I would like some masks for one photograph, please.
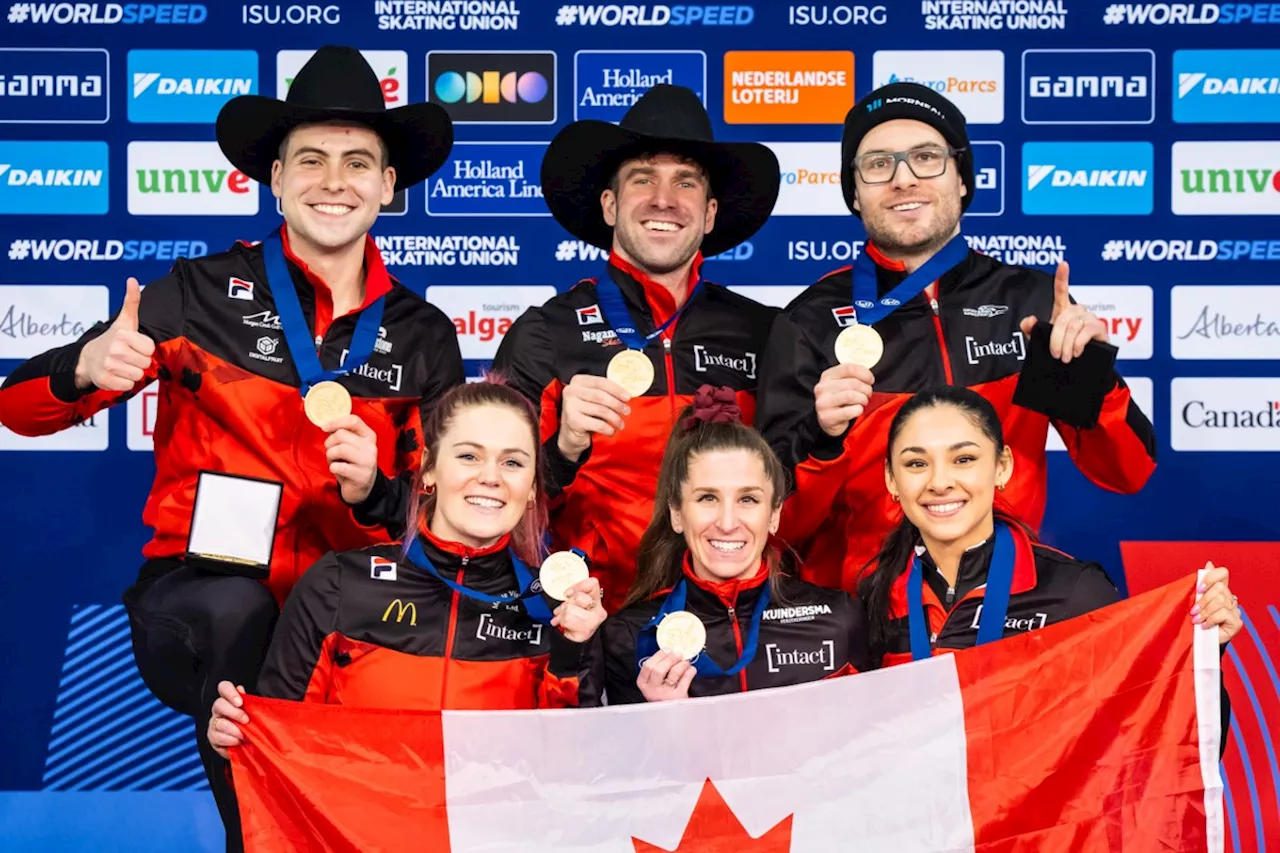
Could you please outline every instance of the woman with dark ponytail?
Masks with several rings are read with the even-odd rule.
[[[779,572],[780,551],[773,539],[785,490],[784,470],[770,447],[756,431],[743,424],[732,389],[703,386],[682,414],[666,446],[659,473],[654,514],[640,542],[637,578],[622,609],[606,621],[598,635],[602,653],[581,687],[580,699],[620,704],[716,695],[794,684],[860,671],[868,667],[865,620],[860,603],[847,593],[810,584]]]
[[[1119,594],[1099,564],[1080,561],[1044,545],[1002,505],[1000,495],[1013,472],[1013,456],[1004,439],[998,414],[986,398],[964,387],[950,386],[916,394],[896,413],[889,430],[885,477],[892,499],[901,505],[903,519],[886,539],[879,555],[864,571],[858,592],[868,615],[872,659],[879,665],[892,665],[1035,630],[1119,601]],[[1204,627],[1215,626],[1223,645],[1241,629],[1242,619],[1228,585],[1228,570],[1219,568],[1207,573],[1191,621]]]

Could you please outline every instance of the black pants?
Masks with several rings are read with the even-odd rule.
[[[207,741],[207,729],[219,681],[228,680],[253,692],[279,611],[273,596],[259,580],[201,572],[175,559],[149,560],[140,570],[138,582],[124,593],[124,601],[130,620],[132,644],[139,673],[149,689],[166,706],[192,717],[200,756],[226,830],[228,852],[242,849],[238,808],[228,774],[230,764],[217,755]]]

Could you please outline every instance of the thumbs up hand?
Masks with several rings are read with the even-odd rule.
[[[1110,341],[1107,324],[1083,306],[1070,301],[1068,284],[1069,267],[1065,262],[1058,265],[1054,280],[1054,307],[1050,321],[1053,327],[1050,339],[1050,354],[1065,364],[1070,363],[1072,359],[1081,355],[1087,343],[1094,339],[1104,343]],[[1020,327],[1024,337],[1029,337],[1038,320],[1034,315],[1021,320]]]
[[[150,366],[156,348],[154,340],[139,332],[139,310],[141,291],[138,281],[132,277],[127,280],[127,289],[123,307],[107,330],[82,348],[75,372],[76,387],[85,390],[94,387],[102,390],[129,391],[145,377],[145,372]]]

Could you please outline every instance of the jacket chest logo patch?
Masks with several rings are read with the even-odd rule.
[[[598,304],[594,304],[589,306],[576,309],[577,322],[581,326],[603,324],[604,320]]]
[[[966,316],[978,318],[993,318],[1005,314],[1009,311],[1009,307],[1005,305],[997,305],[990,304],[978,306],[977,308],[963,308],[962,313]]]
[[[706,372],[711,368],[724,368],[736,371],[743,374],[748,379],[756,379],[756,354],[748,351],[741,356],[736,356],[712,352],[702,345],[694,345],[695,371],[700,372]]]
[[[397,563],[387,558],[375,556],[370,556],[370,575],[372,579],[387,581],[397,581]]]
[[[832,309],[832,314],[837,326],[843,328],[857,324],[857,316],[855,307],[852,305],[848,305]]]
[[[611,328],[606,330],[592,331],[581,331],[583,343],[595,343],[605,347],[620,346],[622,342]]]
[[[481,613],[477,625],[476,638],[486,642],[491,640],[511,642],[521,642],[536,646],[541,644],[543,624],[533,623],[521,628],[515,628],[500,624],[488,613]]]
[[[815,649],[783,649],[778,644],[770,643],[765,646],[767,664],[769,673],[780,673],[785,667],[808,666],[819,666],[822,671],[835,671],[835,649],[833,640],[825,640]]]
[[[404,602],[402,599],[398,598],[393,600],[388,604],[381,617],[381,621],[387,623],[394,608],[396,612],[395,622],[398,624],[402,622],[407,614],[410,626],[416,627],[416,615],[417,617],[416,604],[413,602]]]
[[[1019,361],[1025,360],[1026,354],[1024,337],[1021,331],[1015,331],[1008,340],[1003,341],[999,340],[980,341],[972,336],[965,336],[965,344],[967,360],[970,365],[978,365],[983,359],[998,358],[1013,356]]]
[[[819,615],[832,615],[832,610],[829,604],[819,604],[815,605],[805,605],[790,607],[767,608],[762,615],[762,621],[775,621],[781,624],[785,624],[814,621]]]
[[[1010,630],[1028,632],[1033,630],[1042,629],[1047,625],[1047,613],[1038,612],[1029,616],[1021,617],[1010,615],[1006,616],[1005,626],[1006,630]],[[979,627],[983,607],[980,603],[977,608],[973,619],[969,627],[976,631]]]

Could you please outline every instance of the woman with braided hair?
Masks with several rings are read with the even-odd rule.
[[[666,446],[659,473],[654,514],[640,543],[636,581],[623,608],[604,623],[579,695],[582,703],[622,704],[715,695],[808,682],[864,670],[869,664],[864,610],[857,599],[842,591],[819,587],[779,572],[780,548],[774,540],[785,490],[783,468],[758,432],[743,424],[732,389],[703,386],[682,414]]]

